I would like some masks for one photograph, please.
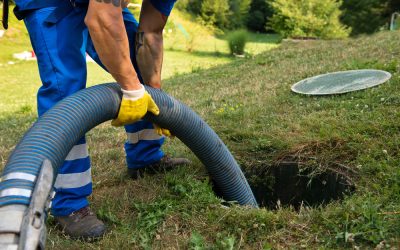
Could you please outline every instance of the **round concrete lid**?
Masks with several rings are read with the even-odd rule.
[[[362,70],[354,70],[337,72],[320,75],[308,78],[294,84],[290,89],[295,92],[300,94],[315,95],[323,95],[340,94],[364,89],[376,86],[381,84],[387,81],[391,78],[391,74],[385,71],[379,70],[367,69]]]

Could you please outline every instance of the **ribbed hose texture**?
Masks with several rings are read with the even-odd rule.
[[[44,159],[49,159],[56,173],[72,148],[86,132],[103,122],[113,119],[117,115],[121,99],[121,94],[119,85],[115,83],[108,83],[85,89],[61,101],[42,116],[38,120],[25,135],[16,147],[9,158],[2,175],[3,179],[0,183],[0,206],[16,204],[28,205],[30,201],[30,195],[33,190],[35,180],[25,176],[37,176]],[[150,114],[146,115],[145,119],[158,124],[162,127],[167,128],[178,138],[190,148],[206,167],[211,177],[217,185],[224,199],[228,201],[236,201],[240,204],[257,207],[257,203],[249,186],[239,166],[225,145],[215,133],[198,115],[185,105],[161,91],[146,86],[146,90],[150,93],[160,109],[160,115],[156,116]],[[21,176],[16,178],[6,178],[9,176]]]

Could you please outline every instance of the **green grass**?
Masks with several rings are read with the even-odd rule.
[[[285,42],[278,48],[242,59],[227,58],[221,48],[217,54],[211,40],[189,54],[184,47],[166,51],[164,90],[188,105],[203,117],[228,146],[244,169],[276,162],[284,158],[293,157],[321,171],[328,167],[341,171],[334,162],[347,166],[355,173],[350,176],[356,185],[356,192],[340,202],[334,202],[324,207],[311,208],[306,206],[297,211],[289,207],[281,207],[276,210],[223,207],[213,194],[202,165],[178,139],[168,141],[164,148],[169,154],[186,156],[194,161],[191,166],[133,181],[126,176],[123,147],[125,136],[123,130],[114,128],[105,122],[87,134],[93,168],[94,192],[90,199],[93,208],[108,225],[109,233],[100,241],[89,243],[72,240],[65,236],[49,221],[48,249],[232,249],[277,249],[298,248],[329,249],[356,248],[365,249],[379,247],[396,249],[400,247],[400,149],[400,97],[400,59],[399,32],[383,32],[375,35],[339,41],[319,41]],[[8,155],[35,118],[35,92],[40,83],[34,61],[0,66],[0,169],[4,167]],[[376,88],[337,96],[321,97],[310,97],[293,94],[289,89],[292,84],[306,77],[322,73],[359,68],[375,68],[389,71],[394,75],[389,82]],[[89,85],[110,80],[96,65],[89,64]],[[0,39],[1,60],[7,57]]]
[[[195,54],[204,54],[202,55],[210,54],[228,56],[230,53],[226,35],[211,28],[202,26],[198,20],[184,13],[178,11],[174,11],[171,16],[165,28],[165,35],[166,39],[165,44],[165,49],[168,51],[178,51],[195,52]],[[251,55],[255,55],[260,53],[277,47],[281,39],[279,35],[274,34],[266,35],[265,34],[249,33],[248,35],[249,41],[246,46],[245,51]],[[187,37],[183,34],[185,33],[178,28],[180,24],[187,33]],[[219,33],[216,37],[214,33]]]
[[[228,44],[224,35],[215,36],[212,29],[203,26],[197,23],[197,21],[187,14],[174,10],[169,19],[164,36],[165,52],[165,60],[163,73],[163,78],[168,78],[177,74],[189,73],[195,70],[209,68],[218,65],[234,61],[236,59],[229,55],[229,51]],[[32,50],[26,28],[24,26],[23,21],[18,21],[14,15],[10,15],[9,28],[2,39],[0,38],[1,49],[0,52],[0,67],[8,66],[8,62],[21,63],[12,57],[12,54]],[[250,55],[256,55],[265,51],[278,47],[281,37],[273,34],[269,35],[252,33],[249,33],[249,42],[246,48],[246,52]],[[187,39],[177,27],[178,24],[182,25],[190,36]],[[138,9],[133,9],[133,13],[137,16]],[[92,75],[99,75],[97,71]],[[103,72],[102,76],[106,75]]]
[[[4,66],[10,61],[15,61],[12,56],[13,53],[18,53],[26,50],[30,50],[31,48],[29,41],[29,37],[26,29],[23,22],[16,19],[15,16],[10,13],[9,24],[9,29],[7,30],[2,38],[0,38],[0,44],[1,48],[0,53],[0,66]]]

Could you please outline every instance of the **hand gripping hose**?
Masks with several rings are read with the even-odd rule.
[[[116,117],[120,106],[121,94],[119,85],[115,83],[108,83],[85,89],[61,101],[42,116],[38,120],[23,137],[10,156],[3,172],[0,184],[0,210],[7,210],[5,206],[13,206],[18,205],[29,206],[36,181],[44,161],[48,160],[56,174],[71,149],[87,131],[101,123],[112,119]],[[146,114],[145,119],[168,129],[185,144],[190,148],[206,167],[211,177],[214,181],[223,198],[228,201],[236,201],[241,205],[258,206],[251,190],[239,166],[225,145],[216,134],[198,115],[185,105],[160,90],[145,86],[147,90],[158,105],[161,113],[157,116]],[[0,224],[0,234],[3,232]],[[54,174],[53,185],[56,177]]]

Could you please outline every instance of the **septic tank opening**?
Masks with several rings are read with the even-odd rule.
[[[286,207],[291,206],[298,210],[302,206],[316,207],[321,205],[325,205],[335,200],[343,199],[344,195],[353,193],[355,188],[351,181],[345,174],[328,170],[320,171],[317,173],[312,168],[300,167],[297,162],[283,162],[274,166],[261,166],[248,168],[244,168],[244,173],[258,203],[260,207],[266,207],[269,209],[276,209],[280,207]],[[215,187],[214,191],[218,194],[218,191]]]

